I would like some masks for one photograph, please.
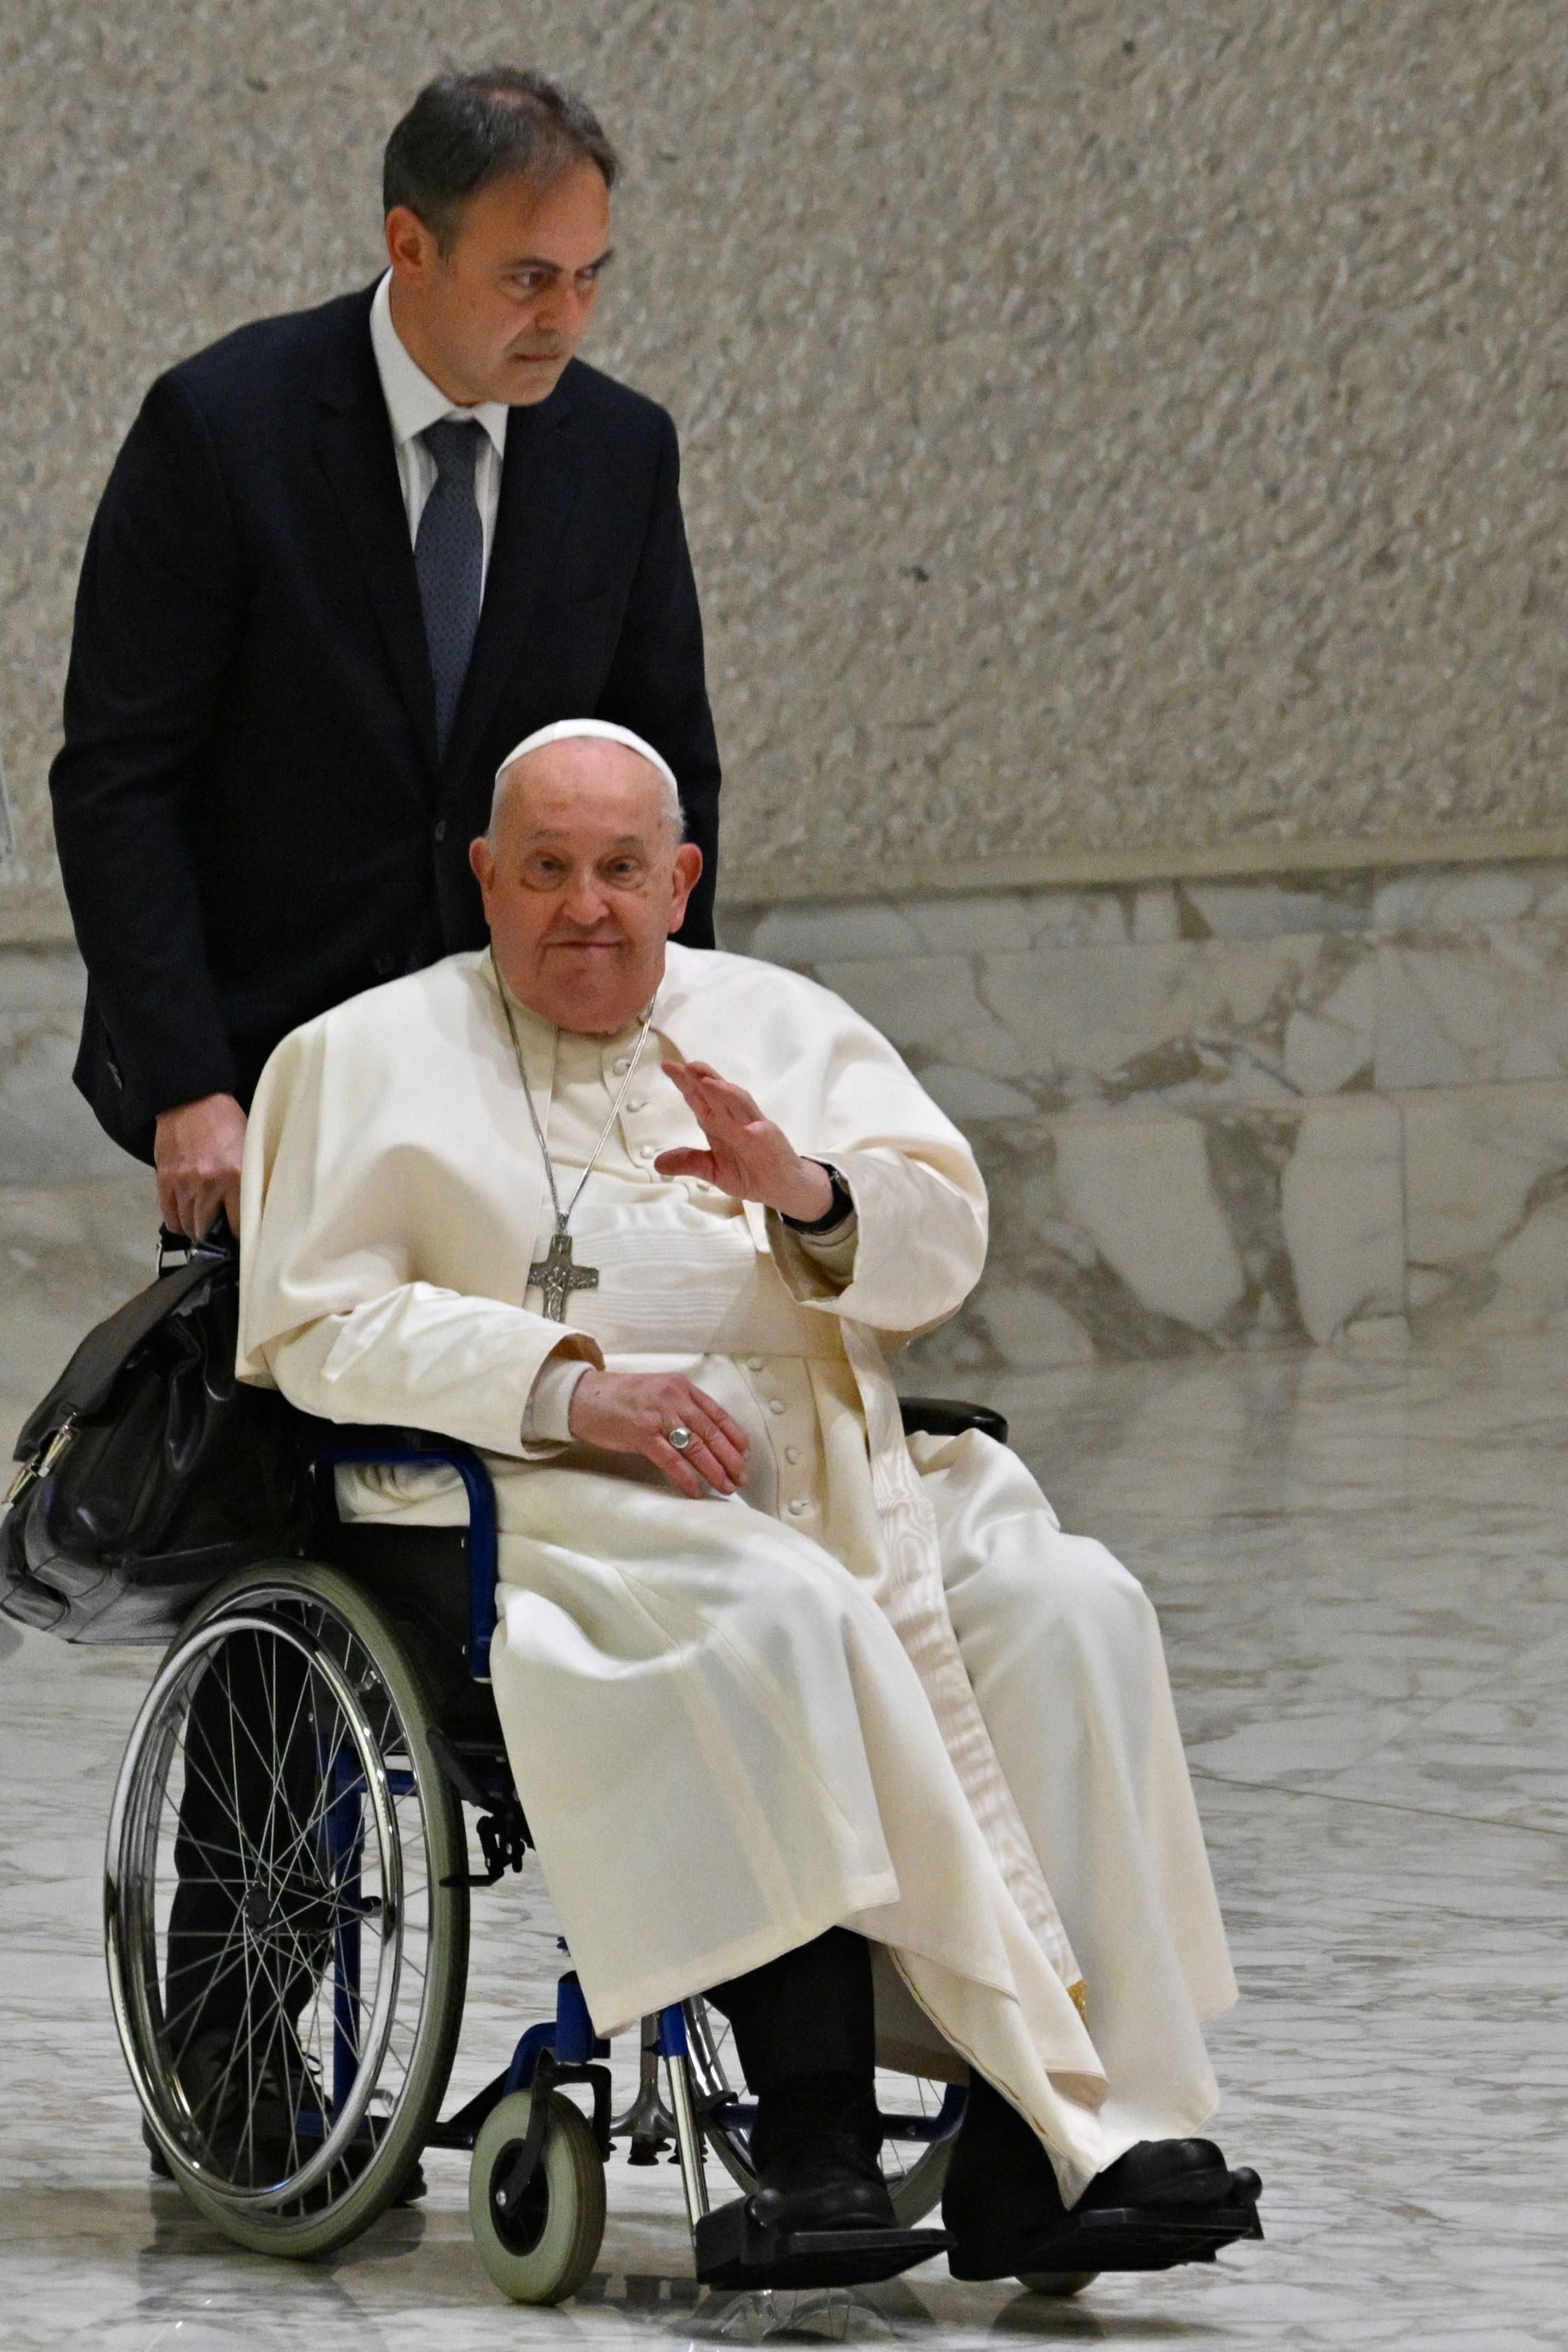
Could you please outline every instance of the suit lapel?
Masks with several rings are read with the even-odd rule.
[[[426,766],[425,788],[428,792],[437,768],[434,689],[413,554],[390,426],[370,339],[368,300],[353,313],[350,331],[333,350],[319,386],[315,448],[346,530],[353,543],[400,694],[409,709]]]
[[[479,624],[445,761],[446,777],[461,776],[470,765],[500,698],[527,657],[531,617],[564,570],[581,479],[581,447],[566,388],[563,384],[548,402],[510,411],[499,507]]]

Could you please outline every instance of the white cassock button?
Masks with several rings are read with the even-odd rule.
[[[787,1409],[784,1401],[776,1398],[769,1401],[769,1409],[772,1413],[776,1416],[784,1414]]]
[[[791,1501],[788,1506],[788,1510],[791,1516],[799,1516],[804,1514],[807,1507],[804,1499],[796,1498]]]
[[[747,1369],[753,1372],[760,1372],[764,1367],[765,1360],[759,1356],[752,1356],[746,1360]]]
[[[630,1069],[630,1057],[624,1055],[615,1061],[613,1066],[614,1073],[618,1076],[623,1076]]]
[[[796,1446],[790,1446],[785,1449],[785,1457],[787,1462],[792,1465],[798,1463],[800,1456],[800,1449]]]
[[[646,1098],[639,1098],[629,1101],[626,1107],[627,1110],[633,1113],[639,1112],[647,1107]]]

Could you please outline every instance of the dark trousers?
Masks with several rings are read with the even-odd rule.
[[[707,2000],[729,2018],[748,2087],[755,2095],[807,2076],[855,2076],[869,2087],[876,2063],[870,1952],[864,1938],[845,1928],[836,1927],[805,1945],[708,1991]]]
[[[176,1881],[168,1934],[165,2012],[174,2056],[197,2034],[220,2029],[230,2038],[273,2042],[280,2015],[292,2027],[328,1962],[334,1906],[323,1783],[330,1766],[310,1715],[306,1662],[282,1643],[238,1634],[225,1641],[194,1692],[185,1733],[185,1777],[174,1847]]]

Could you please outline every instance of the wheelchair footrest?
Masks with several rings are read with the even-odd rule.
[[[1003,2272],[1058,2273],[1153,2271],[1192,2263],[1213,2263],[1218,2252],[1236,2242],[1264,2238],[1255,2197],[1243,2194],[1190,2212],[1135,2207],[1101,2209],[1068,2216],[1058,2231],[1010,2254],[1004,2264],[975,2263],[960,2247],[951,2264],[955,2278],[994,2277]]]
[[[1088,2256],[1084,2266],[1103,2270],[1169,2267],[1194,2261],[1212,2262],[1222,2248],[1242,2240],[1263,2240],[1264,2232],[1258,2212],[1258,2179],[1249,2170],[1232,2175],[1233,2192],[1221,2202],[1184,2212],[1178,2209],[1104,2209],[1072,2217],[1075,2239]]]
[[[759,2225],[752,2211],[750,2200],[736,2200],[698,2220],[694,2233],[697,2278],[702,2284],[734,2290],[817,2287],[867,2284],[886,2280],[945,2251],[950,2242],[942,2230],[869,2229],[833,2231],[788,2231]]]

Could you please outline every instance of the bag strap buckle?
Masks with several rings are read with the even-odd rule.
[[[69,1412],[38,1450],[19,1465],[3,1499],[5,1507],[12,1507],[35,1485],[42,1482],[56,1466],[68,1445],[79,1425],[79,1415]]]

